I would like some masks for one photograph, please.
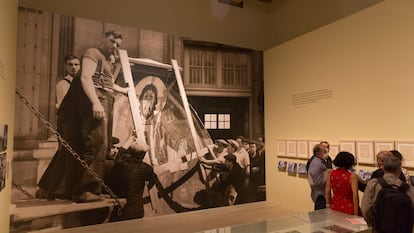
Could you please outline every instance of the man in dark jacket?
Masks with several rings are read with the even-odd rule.
[[[143,161],[143,159],[149,147],[146,143],[136,141],[131,144],[129,149],[122,155],[119,155],[113,168],[108,182],[113,192],[121,198],[126,198],[127,200],[122,212],[121,216],[115,216],[112,220],[114,221],[141,218],[144,216],[144,203],[143,198],[144,188],[147,182],[148,190],[152,188],[155,182],[156,176],[151,166]]]
[[[229,171],[225,176],[223,180],[218,189],[222,191],[227,189],[230,185],[234,187],[234,190],[238,193],[234,204],[238,204],[250,202],[250,197],[249,192],[252,187],[251,183],[249,181],[249,185],[245,185],[245,174],[243,170],[240,166],[236,161],[236,156],[232,154],[227,154],[229,155],[224,156],[225,160],[224,164],[225,164]]]

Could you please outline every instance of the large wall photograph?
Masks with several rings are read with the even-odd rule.
[[[10,231],[19,232],[69,228],[132,219],[151,217],[266,200],[263,83],[263,52],[206,41],[197,41],[177,35],[53,13],[20,7],[19,11],[17,56],[16,101]]]

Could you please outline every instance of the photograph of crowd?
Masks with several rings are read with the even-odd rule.
[[[263,83],[263,52],[206,41],[192,40],[187,37],[82,18],[63,15],[20,7],[19,12],[19,24],[16,89],[17,93],[11,204],[15,207],[11,213],[11,230],[18,232],[51,228],[67,228],[176,213],[266,200],[265,185],[265,153]],[[48,215],[38,211],[39,205],[48,208]],[[45,221],[34,221],[40,218]]]
[[[0,192],[5,188],[6,184],[7,164],[6,166],[6,153],[1,153],[0,156]]]
[[[0,124],[0,152],[6,151],[7,149],[8,133],[8,125],[6,124]]]

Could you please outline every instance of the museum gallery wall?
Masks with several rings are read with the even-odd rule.
[[[104,193],[108,193],[111,198],[94,202],[75,202],[70,198],[60,198],[56,196],[44,196],[37,184],[62,150],[68,151],[60,137],[54,134],[58,120],[56,104],[56,85],[65,75],[65,56],[71,54],[81,58],[88,48],[100,46],[104,32],[114,30],[122,34],[122,44],[118,53],[112,57],[114,83],[128,90],[128,96],[124,93],[114,93],[112,138],[113,145],[129,145],[131,138],[139,139],[150,147],[143,161],[151,166],[156,176],[153,187],[145,186],[143,195],[144,217],[153,217],[169,214],[235,204],[237,193],[229,189],[219,191],[222,167],[200,163],[199,158],[214,159],[216,147],[213,142],[218,139],[234,139],[238,136],[254,139],[264,134],[263,109],[263,52],[210,42],[196,41],[177,35],[58,14],[20,7],[18,13],[17,70],[16,89],[20,98],[16,98],[16,111],[14,132],[13,183],[11,203],[11,230],[18,231],[51,228],[66,228],[107,222],[113,220],[119,206],[126,202],[125,198],[114,196],[102,175]],[[151,88],[154,101],[146,110],[144,95]],[[249,201],[265,200],[256,196],[258,187],[253,187]],[[65,154],[83,165],[75,150]],[[106,164],[109,168],[115,162],[108,153]],[[89,171],[87,167],[81,165],[80,172]],[[66,168],[62,165],[60,173],[65,174]],[[263,184],[260,193],[264,193]]]

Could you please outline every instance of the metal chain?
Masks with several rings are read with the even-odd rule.
[[[47,128],[54,134],[57,136],[58,140],[61,144],[81,165],[84,168],[98,181],[109,194],[113,199],[115,199],[116,204],[122,207],[121,202],[120,204],[119,198],[104,182],[88,165],[81,157],[69,144],[60,134],[49,121],[46,120],[42,115],[24,96],[16,89],[16,93],[19,97],[23,104],[25,104],[31,111],[45,126]]]
[[[24,194],[30,199],[34,199],[35,197],[24,189],[24,188],[13,181],[12,180],[13,185],[20,191]]]

